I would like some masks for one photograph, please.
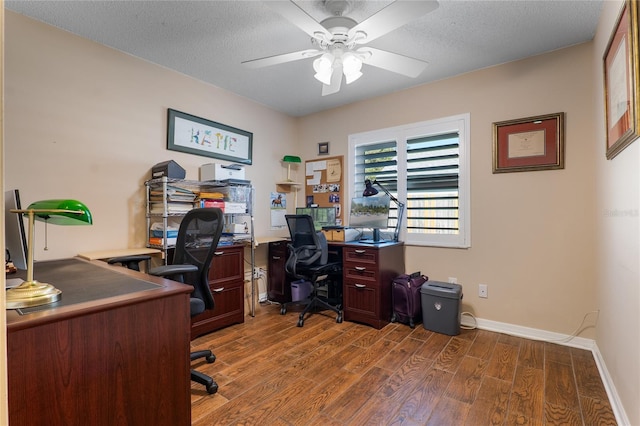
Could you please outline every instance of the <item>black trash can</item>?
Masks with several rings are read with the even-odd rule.
[[[426,281],[421,288],[421,300],[423,321],[423,325],[425,329],[444,334],[451,335],[456,335],[460,334],[462,286],[458,284],[433,281]]]

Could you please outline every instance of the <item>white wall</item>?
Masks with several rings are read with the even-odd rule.
[[[597,219],[596,224],[596,296],[601,310],[596,342],[628,416],[629,424],[636,425],[640,424],[640,321],[640,198],[640,141],[635,141],[613,159],[605,160],[605,118],[602,87],[603,76],[602,59],[622,4],[622,2],[605,2],[595,41],[595,53],[592,68],[596,70],[595,85],[600,84],[596,106],[596,143],[593,148],[597,160],[594,168]]]

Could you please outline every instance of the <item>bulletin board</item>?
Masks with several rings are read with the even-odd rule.
[[[344,189],[344,179],[343,156],[337,156],[335,157],[323,157],[322,159],[308,160],[305,163],[305,206],[310,207],[332,207],[336,208],[336,217],[338,225],[343,225]]]

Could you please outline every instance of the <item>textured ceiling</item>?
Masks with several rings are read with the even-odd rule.
[[[292,116],[300,116],[461,74],[592,40],[594,36],[603,0],[544,0],[462,1],[440,0],[438,9],[373,41],[368,45],[430,62],[425,71],[415,79],[366,65],[362,69],[364,76],[350,85],[343,84],[339,93],[321,97],[321,83],[314,79],[311,58],[254,70],[243,65],[243,61],[311,48],[310,37],[261,1],[55,1],[5,1],[6,8],[230,91]],[[359,23],[387,5],[391,1],[354,1],[348,15]],[[320,0],[295,2],[318,21],[330,16]]]

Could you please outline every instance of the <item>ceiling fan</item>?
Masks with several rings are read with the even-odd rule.
[[[323,83],[322,96],[336,93],[340,90],[343,74],[348,85],[362,76],[361,67],[366,64],[414,78],[418,76],[427,66],[426,62],[402,55],[364,45],[436,9],[438,5],[437,0],[411,1],[396,0],[367,19],[359,23],[345,15],[351,8],[353,0],[322,0],[325,7],[333,16],[318,22],[292,1],[267,1],[266,4],[311,36],[313,48],[295,52],[244,61],[244,65],[255,68],[268,66],[320,56],[312,62],[315,73],[314,77]]]

